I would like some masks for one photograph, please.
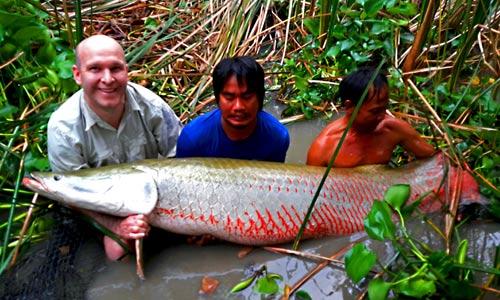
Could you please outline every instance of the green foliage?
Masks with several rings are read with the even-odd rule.
[[[461,240],[453,255],[442,251],[432,251],[428,246],[412,237],[408,234],[403,215],[401,211],[408,210],[407,202],[410,194],[410,187],[406,185],[394,185],[387,190],[384,201],[376,201],[364,222],[365,229],[371,238],[378,240],[390,240],[397,251],[398,260],[392,263],[389,269],[380,264],[386,275],[370,280],[368,287],[368,297],[372,300],[397,299],[473,299],[480,294],[480,290],[472,284],[475,272],[480,272],[500,275],[500,270],[486,267],[466,256],[468,240]],[[358,243],[345,255],[346,272],[353,282],[357,283],[368,276],[376,261],[376,255],[372,250],[368,250],[364,244]],[[395,225],[392,219],[392,214],[388,211],[389,207],[397,213],[400,223],[398,230],[395,230]],[[394,226],[390,231],[386,228]]]
[[[0,246],[1,261],[0,265],[5,266],[12,256],[14,247],[19,246],[43,235],[45,228],[43,220],[39,217],[32,219],[24,238],[17,240],[18,233],[23,223],[26,209],[18,199],[22,176],[26,173],[37,170],[48,170],[49,164],[46,155],[46,126],[48,118],[60,101],[76,91],[77,87],[72,78],[71,67],[75,58],[68,39],[61,27],[54,31],[48,14],[28,1],[1,1],[0,10],[0,64],[2,68],[0,75],[0,126],[2,130],[0,145],[0,184],[2,195],[5,188],[15,191],[7,196],[0,195],[2,200],[6,199],[10,202],[5,215],[9,216],[0,229],[0,234],[3,238],[3,242]],[[46,206],[40,205],[35,208],[42,211]]]
[[[299,41],[302,46],[301,50],[291,54],[282,65],[276,65],[274,70],[285,71],[281,77],[283,83],[293,82],[292,88],[284,87],[290,100],[288,109],[284,111],[285,116],[304,114],[307,119],[312,118],[315,110],[322,108],[325,102],[331,102],[335,105],[341,105],[335,97],[335,88],[328,81],[332,78],[346,74],[361,65],[368,64],[375,65],[384,58],[394,57],[395,52],[393,31],[405,31],[411,17],[415,16],[417,12],[416,5],[406,1],[396,1],[376,0],[378,1],[337,2],[333,4],[328,1],[321,2],[322,12],[330,15],[323,15],[318,18],[309,18],[304,20],[304,24],[309,33],[305,36],[298,36]],[[383,6],[388,16],[377,15]],[[407,45],[412,39],[407,39],[401,46]],[[319,25],[327,23],[331,26],[327,28]],[[330,12],[325,12],[323,5],[327,6]],[[323,39],[324,34],[328,36],[327,40]]]
[[[279,292],[279,287],[277,281],[281,281],[282,279],[281,275],[273,273],[269,273],[267,270],[267,266],[263,265],[260,269],[256,270],[249,278],[241,282],[231,289],[230,293],[234,293],[239,292],[247,288],[255,281],[254,291],[260,294],[267,295],[273,295]]]
[[[376,260],[376,254],[372,251],[367,249],[364,244],[358,243],[351,248],[345,255],[345,267],[347,273],[354,283],[359,283],[371,270]]]
[[[281,275],[274,273],[268,272],[266,265],[262,265],[258,270],[255,270],[253,274],[248,278],[242,281],[236,285],[231,289],[229,293],[232,294],[240,292],[248,288],[255,282],[254,286],[253,291],[258,294],[264,299],[277,299],[280,292],[278,281],[282,281],[283,279]],[[307,300],[311,298],[307,292],[303,291],[298,291],[295,295],[295,300]]]

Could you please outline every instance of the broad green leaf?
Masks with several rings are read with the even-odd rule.
[[[27,26],[22,28],[15,33],[14,38],[18,44],[24,47],[31,45],[35,41],[42,43],[49,42],[51,38],[50,31],[48,28],[42,25]]]
[[[339,44],[335,44],[335,45],[329,48],[326,54],[327,57],[331,57],[335,58],[340,52],[341,51],[340,46]]]
[[[306,291],[300,290],[294,294],[295,296],[294,300],[312,300],[312,298]]]
[[[482,159],[482,164],[481,168],[486,169],[491,169],[495,167],[495,163],[494,163],[493,159],[490,158],[486,156],[485,155]]]
[[[378,278],[371,280],[369,284],[368,285],[368,296],[370,300],[383,300],[387,299],[388,295],[389,292],[392,287],[392,284],[384,281],[382,278]]]
[[[30,22],[35,20],[35,17],[31,15],[23,15],[15,13],[11,13],[4,11],[0,11],[0,24],[7,28],[8,27],[12,26],[13,27],[15,26],[20,27],[24,26]]]
[[[6,106],[0,108],[0,119],[9,118],[11,118],[11,115],[15,113],[19,110],[16,106],[13,106],[9,104],[4,105]]]
[[[316,37],[319,35],[319,19],[317,18],[307,18],[305,19],[304,20],[304,24],[309,31],[310,32]]]
[[[350,39],[345,39],[347,40],[339,41],[338,44],[340,44],[340,50],[342,51],[350,49],[354,44],[354,42]]]
[[[391,14],[398,14],[409,17],[412,17],[416,15],[418,11],[418,7],[417,4],[413,3],[401,3],[397,6],[393,7],[389,7],[387,8],[387,12]]]
[[[393,238],[396,231],[396,226],[392,220],[392,213],[390,209],[388,204],[379,200],[375,200],[371,209],[367,216],[365,218],[363,222],[365,230],[372,239],[380,240],[384,240],[386,238]]]
[[[314,110],[311,108],[307,106],[302,106],[302,111],[304,114],[307,120],[308,119],[312,119],[314,114]]]
[[[403,207],[409,198],[411,190],[410,186],[407,184],[397,184],[392,186],[386,191],[385,196],[385,200],[393,209],[397,211],[401,211],[401,207]]]
[[[376,254],[372,251],[367,249],[365,245],[361,243],[358,243],[346,253],[345,258],[345,266],[347,275],[351,278],[352,281],[356,284],[368,274],[372,268],[376,260]]]
[[[383,33],[387,33],[393,27],[389,24],[391,23],[380,21],[375,21],[371,29],[371,33],[375,35],[378,35]]]
[[[295,85],[300,91],[305,92],[306,92],[308,87],[308,83],[307,79],[302,78],[304,77],[295,76]]]
[[[25,168],[26,170],[35,171],[43,171],[48,172],[50,169],[50,165],[47,157],[43,158],[35,157],[32,155],[27,155],[25,159]],[[28,153],[31,154],[31,152]]]
[[[430,296],[436,293],[436,287],[434,281],[426,280],[422,278],[416,278],[409,280],[405,280],[396,285],[396,289],[402,294],[408,296],[418,298],[422,298],[426,296]]]
[[[277,283],[274,279],[267,277],[263,277],[258,279],[254,288],[254,292],[255,291],[262,294],[273,294],[278,292],[279,291],[279,287]]]
[[[369,17],[373,17],[382,9],[385,0],[360,0],[359,2],[363,7],[368,18]]]

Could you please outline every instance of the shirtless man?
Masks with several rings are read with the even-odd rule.
[[[424,140],[414,128],[403,120],[391,116],[386,113],[389,97],[389,91],[387,78],[379,73],[375,75],[376,70],[371,68],[361,68],[345,77],[340,84],[339,90],[340,96],[346,111],[345,115],[329,124],[316,138],[311,145],[307,157],[307,165],[328,166],[335,150],[363,93],[373,76],[375,76],[373,83],[350,128],[343,142],[333,165],[335,167],[352,167],[370,164],[387,164],[390,160],[394,149],[399,145],[418,158],[430,157],[437,151]]]

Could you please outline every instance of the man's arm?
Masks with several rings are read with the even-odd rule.
[[[173,110],[163,101],[162,110],[162,123],[158,133],[154,133],[159,136],[160,143],[159,147],[160,153],[163,157],[174,157],[176,153],[176,147],[179,136],[182,129],[182,125],[179,119],[175,114]]]
[[[329,153],[330,153],[325,146],[325,139],[322,134],[313,141],[308,151],[306,163],[307,165],[318,166],[327,166],[329,162],[326,162],[325,157]]]
[[[395,119],[399,121],[396,127],[399,133],[401,140],[400,145],[406,150],[410,152],[418,158],[422,158],[429,157],[433,155],[437,152],[435,148],[431,145],[424,139],[421,136],[411,125],[400,119]]]
[[[57,124],[53,124],[49,121],[47,134],[48,152],[48,157],[52,171],[64,171],[77,170],[89,167],[87,163],[85,162],[83,153],[76,142],[71,140],[71,135],[66,134],[59,128]]]
[[[203,156],[200,152],[204,150],[199,148],[197,144],[192,138],[189,132],[190,132],[190,128],[186,127],[184,127],[181,132],[177,141],[176,157],[180,158],[189,157]]]
[[[72,142],[70,136],[63,133],[58,126],[59,124],[55,125],[49,122],[48,131],[48,151],[50,164],[53,171],[59,171],[61,172],[82,169],[90,166],[85,162],[83,153],[78,150],[78,145]],[[124,218],[119,218],[103,214],[88,210],[74,209],[96,221],[100,225],[113,232],[130,246],[129,241],[147,236],[150,228],[144,215],[135,215]],[[116,260],[120,258],[125,254],[125,250],[111,238],[104,236],[104,245],[107,256],[112,260]]]

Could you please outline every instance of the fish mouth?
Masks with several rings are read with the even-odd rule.
[[[22,184],[32,190],[36,192],[47,192],[47,188],[39,178],[34,174],[30,174],[31,177],[24,177],[22,180]]]

